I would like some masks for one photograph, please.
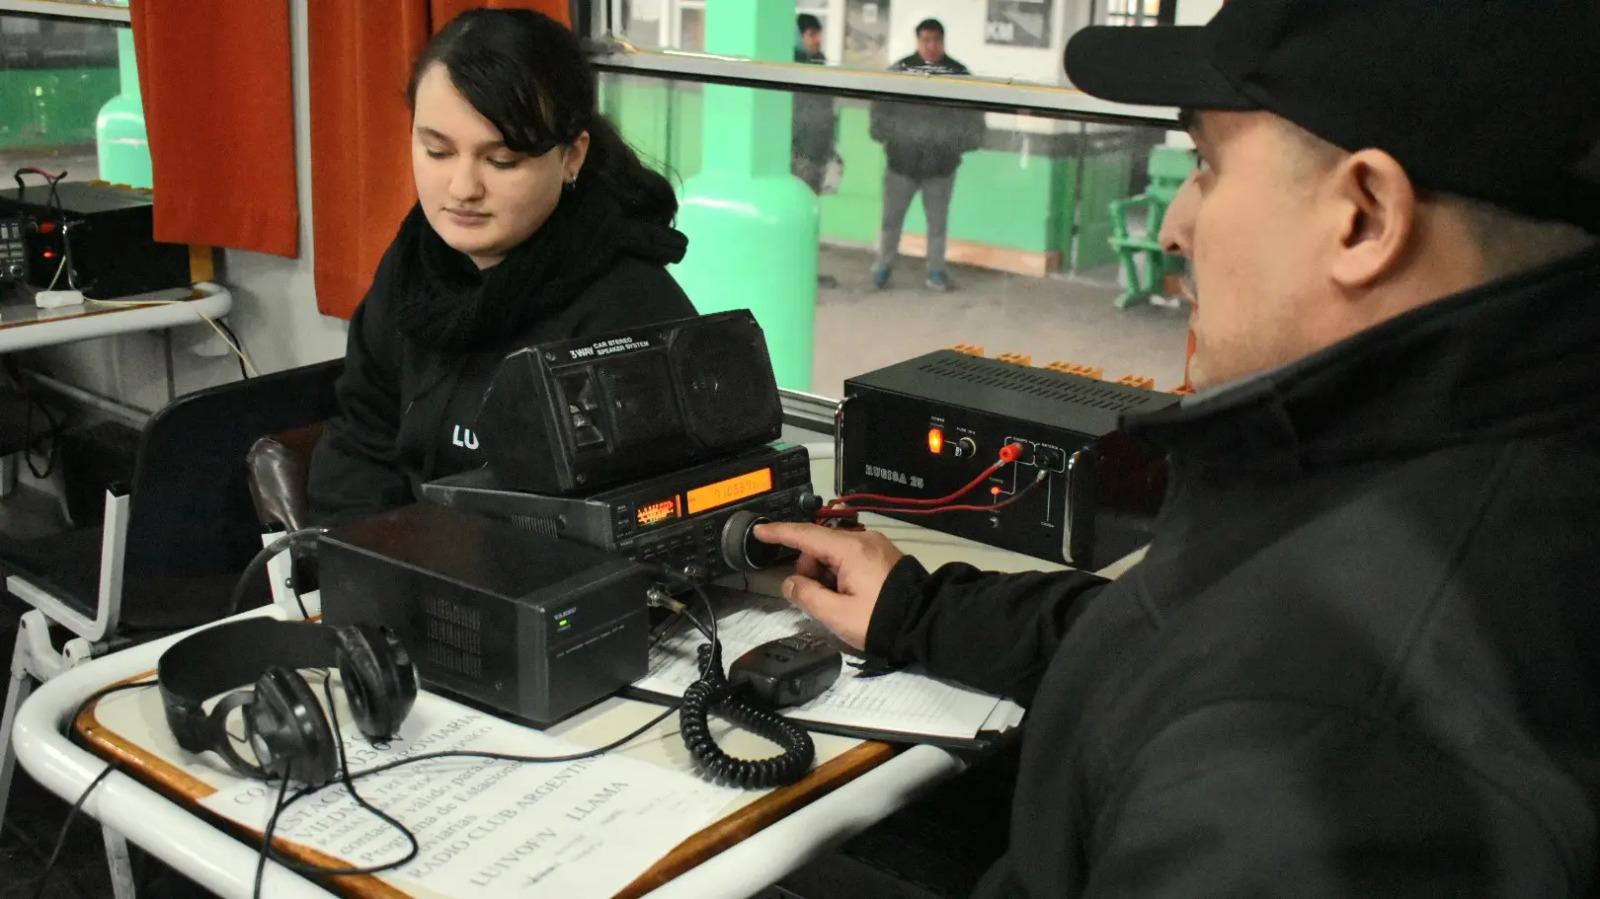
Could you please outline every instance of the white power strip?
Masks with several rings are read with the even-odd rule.
[[[42,290],[35,294],[35,303],[38,308],[49,309],[83,304],[85,299],[80,290]]]

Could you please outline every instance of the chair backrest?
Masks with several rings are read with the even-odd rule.
[[[1164,204],[1170,202],[1195,167],[1194,153],[1182,147],[1163,146],[1153,147],[1148,164],[1149,184],[1146,192]]]
[[[342,358],[206,389],[180,397],[154,415],[143,429],[132,484],[124,567],[122,618],[126,629],[184,627],[225,615],[234,581],[261,546],[261,530],[247,483],[246,453],[259,437],[327,419],[337,412],[333,386],[342,368]]]

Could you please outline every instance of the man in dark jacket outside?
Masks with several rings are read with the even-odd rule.
[[[1190,263],[1196,397],[1125,426],[1169,451],[1171,482],[1147,557],[1113,584],[1084,573],[992,575],[958,563],[930,573],[879,534],[766,524],[758,535],[803,551],[785,595],[866,653],[1015,697],[1028,707],[1006,852],[977,888],[980,896],[1449,896],[1575,897],[1600,895],[1600,149],[1598,5],[1481,0],[1231,0],[1205,28],[1089,28],[1072,38],[1065,59],[1074,86],[1110,100],[1182,107],[1202,163],[1170,205],[1160,239]]]
[[[836,124],[833,98],[829,95],[796,91],[793,96],[792,137],[792,172],[809,186],[814,193],[821,194],[826,168],[835,155]],[[813,14],[798,14],[797,19],[798,42],[794,52],[794,61],[798,63],[826,65],[826,57],[821,48],[823,35],[820,20]]]
[[[887,159],[878,254],[871,273],[875,287],[886,288],[899,247],[905,215],[915,195],[921,191],[926,222],[926,286],[943,292],[953,289],[945,264],[949,210],[956,173],[963,154],[981,146],[984,132],[983,113],[970,110],[949,110],[929,105],[877,100],[871,106],[870,136],[884,146]],[[925,19],[916,26],[917,51],[890,65],[890,71],[934,75],[970,75],[969,69],[944,52],[944,26],[936,19]]]

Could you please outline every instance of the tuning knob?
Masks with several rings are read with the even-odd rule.
[[[770,567],[784,557],[786,550],[781,546],[762,542],[755,537],[753,530],[756,525],[769,523],[770,519],[752,512],[742,510],[733,512],[726,521],[722,530],[720,545],[723,559],[729,567],[736,571],[755,571]]]

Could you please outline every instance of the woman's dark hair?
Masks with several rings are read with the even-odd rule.
[[[632,217],[663,224],[670,224],[679,205],[671,184],[664,176],[646,167],[610,122],[599,113],[596,74],[584,56],[577,38],[567,27],[540,13],[521,9],[475,9],[461,13],[432,38],[415,61],[406,96],[414,108],[417,85],[433,63],[443,64],[455,88],[500,131],[509,149],[538,156],[589,131],[590,141],[581,177],[606,188]]]

